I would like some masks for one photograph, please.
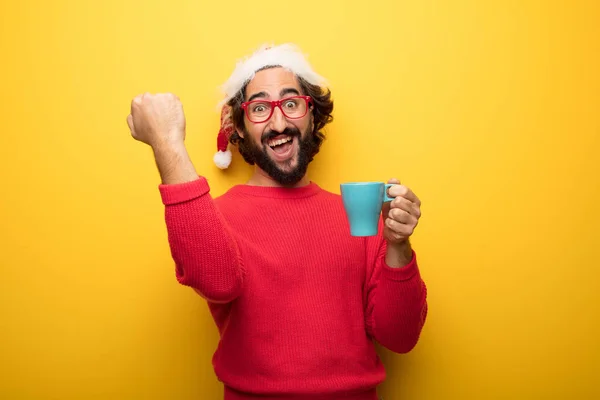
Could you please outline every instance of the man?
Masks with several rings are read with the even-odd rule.
[[[162,181],[158,188],[164,205],[167,230],[178,282],[192,288],[207,301],[220,334],[220,341],[213,358],[213,365],[218,378],[225,384],[225,400],[252,399],[268,396],[272,399],[338,399],[377,400],[376,387],[385,379],[385,371],[376,353],[374,340],[394,352],[406,353],[416,345],[427,314],[426,292],[409,239],[420,217],[420,201],[411,190],[394,179],[388,193],[395,199],[384,207],[378,236],[351,237],[340,196],[324,190],[306,178],[307,167],[319,150],[324,136],[321,130],[331,119],[333,104],[321,78],[293,45],[261,48],[240,63],[226,84],[216,163],[224,169],[231,161],[227,143],[237,145],[244,159],[254,166],[254,173],[246,184],[236,185],[220,197],[212,198],[206,178],[196,172],[184,145],[185,121],[181,103],[173,94],[141,95],[133,100],[127,120],[133,137],[151,146]]]

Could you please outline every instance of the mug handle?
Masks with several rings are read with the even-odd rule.
[[[383,202],[393,201],[394,199],[394,197],[390,197],[388,194],[388,189],[395,184],[385,184],[385,186]]]

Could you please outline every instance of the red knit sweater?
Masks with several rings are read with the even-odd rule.
[[[426,287],[420,276],[415,255],[409,264],[400,268],[391,268],[385,264],[386,241],[379,236],[365,238],[351,237],[340,196],[323,190],[315,184],[293,189],[239,185],[217,198],[211,197],[206,179],[201,177],[193,182],[159,186],[165,212],[169,241],[179,283],[192,287],[207,301],[220,334],[220,341],[213,358],[215,373],[225,386],[225,399],[251,399],[270,394],[269,399],[333,399],[376,400],[376,386],[386,378],[384,368],[377,355],[373,340],[398,353],[409,352],[417,342],[427,314]]]

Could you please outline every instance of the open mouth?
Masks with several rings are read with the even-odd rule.
[[[285,162],[291,160],[297,150],[298,142],[296,135],[281,134],[283,135],[278,135],[268,140],[266,144],[270,150],[269,151],[272,159],[277,162]]]
[[[267,144],[273,152],[279,155],[282,155],[290,150],[293,145],[293,137],[289,136],[281,136],[281,135],[269,140]]]

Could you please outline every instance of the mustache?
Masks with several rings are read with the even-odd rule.
[[[295,128],[289,128],[289,127],[284,129],[284,130],[280,132],[272,131],[265,132],[261,137],[262,142],[265,143],[272,139],[273,138],[280,135],[286,135],[292,137],[296,136],[300,137],[301,135],[299,129]]]

